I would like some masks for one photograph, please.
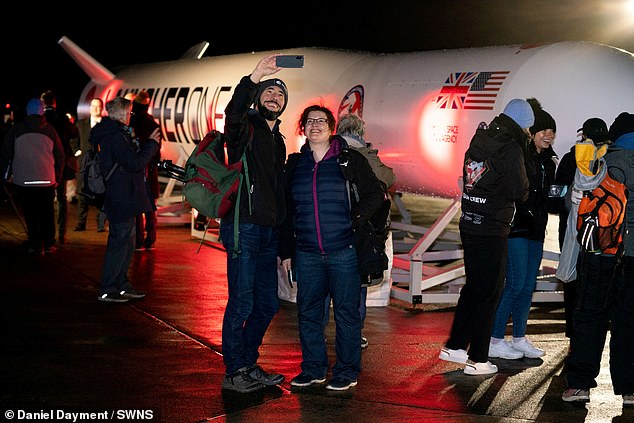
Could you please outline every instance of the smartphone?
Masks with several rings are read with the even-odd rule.
[[[276,57],[276,66],[284,68],[303,68],[304,64],[304,55],[281,55]]]

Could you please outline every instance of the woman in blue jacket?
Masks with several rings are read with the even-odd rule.
[[[384,201],[385,195],[380,183],[365,157],[347,145],[342,137],[332,135],[335,128],[335,118],[330,110],[322,106],[315,105],[304,109],[299,121],[300,132],[306,136],[306,142],[299,152],[289,156],[286,169],[288,206],[287,221],[281,233],[280,256],[284,269],[290,270],[292,257],[298,285],[297,301],[300,338],[302,353],[301,373],[291,380],[291,387],[303,387],[325,382],[329,363],[322,325],[325,298],[329,293],[333,301],[334,318],[336,323],[336,360],[327,389],[340,391],[355,386],[361,369],[361,322],[359,310],[360,276],[354,240],[354,230],[367,222]],[[349,174],[357,186],[359,201],[352,201],[344,171]]]

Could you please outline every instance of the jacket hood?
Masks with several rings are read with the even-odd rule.
[[[605,164],[605,160],[602,156],[599,160],[600,164],[597,173],[592,175],[588,175],[583,173],[578,169],[575,173],[574,182],[574,187],[579,190],[584,191],[590,191],[597,187],[604,178],[607,172],[607,167]]]
[[[469,148],[478,150],[483,154],[482,158],[489,156],[513,142],[517,142],[526,154],[527,144],[521,140],[527,140],[527,136],[521,128],[512,119],[502,113],[492,121],[488,128],[484,130],[488,137],[481,137],[475,136]]]
[[[29,115],[24,118],[23,123],[27,129],[28,132],[42,132],[41,129],[47,126],[47,121],[43,115]]]

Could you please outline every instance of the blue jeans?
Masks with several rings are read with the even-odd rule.
[[[367,291],[368,287],[360,287],[360,298],[359,309],[361,321],[361,327],[363,330],[366,311]],[[331,303],[331,299],[330,294],[328,294],[324,303],[324,308],[323,329],[325,330],[329,322],[329,312]]]
[[[527,322],[528,318],[537,276],[543,255],[544,242],[519,237],[508,239],[508,254],[506,280],[503,293],[498,306],[494,322],[492,336],[500,339],[504,338],[507,323],[512,314],[513,328],[513,337],[520,338],[526,335]]]
[[[335,341],[336,361],[331,373],[333,378],[339,377],[348,380],[357,380],[361,367],[361,322],[359,310],[360,292],[360,278],[358,270],[356,251],[352,245],[341,251],[326,255],[297,251],[295,261],[298,278],[297,300],[300,340],[302,351],[302,372],[314,377],[324,377],[327,373],[329,361],[323,332],[324,306],[325,298],[329,293],[333,301],[334,318],[336,325],[336,337]]]
[[[124,221],[115,223],[110,222],[106,249],[103,266],[100,290],[100,294],[119,292],[123,290],[132,288],[127,276],[134,252],[135,224],[135,218],[131,217]]]
[[[224,315],[222,330],[222,351],[227,374],[231,374],[242,368],[255,365],[259,356],[259,348],[269,324],[279,309],[277,271],[277,257],[279,238],[279,231],[273,228],[254,224],[239,224],[239,238],[238,243],[241,253],[233,258],[234,236],[234,223],[222,221],[220,228],[220,235],[227,254],[228,299]]]

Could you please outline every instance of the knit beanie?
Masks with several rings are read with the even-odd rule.
[[[634,131],[634,114],[626,112],[622,112],[615,120],[610,127],[609,132],[609,138],[615,143],[619,137],[623,135]]]
[[[265,81],[261,81],[256,94],[255,99],[256,105],[259,100],[261,95],[265,89],[272,86],[276,86],[280,88],[283,92],[285,100],[283,105],[279,113],[280,116],[285,109],[287,105],[288,101],[288,90],[285,84],[282,80],[277,78],[273,78]]]
[[[604,143],[609,139],[609,137],[607,125],[604,120],[595,117],[586,120],[583,124],[582,128],[579,129],[578,132],[582,132],[585,137],[591,139],[596,145]]]
[[[509,117],[514,121],[522,128],[529,128],[534,125],[535,119],[534,114],[532,108],[526,100],[520,99],[512,99],[506,106],[502,113]]]
[[[27,116],[32,115],[42,115],[43,113],[43,105],[42,101],[38,98],[33,98],[28,101],[26,108]]]
[[[538,132],[547,129],[551,129],[556,133],[556,125],[555,121],[549,113],[542,109],[533,112],[535,117],[534,124],[530,128],[530,133],[534,135]]]

